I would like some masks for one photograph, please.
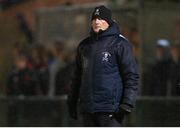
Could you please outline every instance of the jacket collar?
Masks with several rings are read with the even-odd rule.
[[[90,35],[93,39],[97,40],[103,37],[111,36],[115,35],[119,35],[120,33],[118,25],[114,22],[111,26],[108,27],[105,31],[101,31],[97,33],[94,32],[92,28],[91,29]]]

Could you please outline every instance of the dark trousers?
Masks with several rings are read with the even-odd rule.
[[[94,114],[88,113],[83,113],[83,123],[85,127],[120,127],[122,126],[122,122],[118,122],[114,116],[112,115],[114,114],[108,113],[92,113]]]

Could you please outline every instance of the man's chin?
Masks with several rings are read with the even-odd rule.
[[[102,31],[102,29],[97,29],[99,30],[94,30],[95,33],[98,33]]]
[[[99,30],[94,30],[95,33],[97,33],[101,30],[97,29]]]

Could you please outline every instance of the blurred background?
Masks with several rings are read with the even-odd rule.
[[[89,35],[90,27],[90,18],[92,10],[95,6],[103,4],[112,9],[113,13],[113,19],[118,23],[121,33],[134,45],[134,54],[139,65],[141,74],[141,79],[139,93],[136,108],[131,115],[127,116],[124,122],[126,126],[180,126],[180,63],[180,0],[0,0],[0,126],[82,126],[82,120],[80,114],[77,122],[68,117],[66,102],[70,86],[70,82],[74,65],[74,57],[77,46],[82,39]]]

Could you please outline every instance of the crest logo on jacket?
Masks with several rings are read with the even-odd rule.
[[[104,61],[108,62],[109,61],[109,57],[112,55],[108,52],[102,52],[103,56],[102,61]]]

